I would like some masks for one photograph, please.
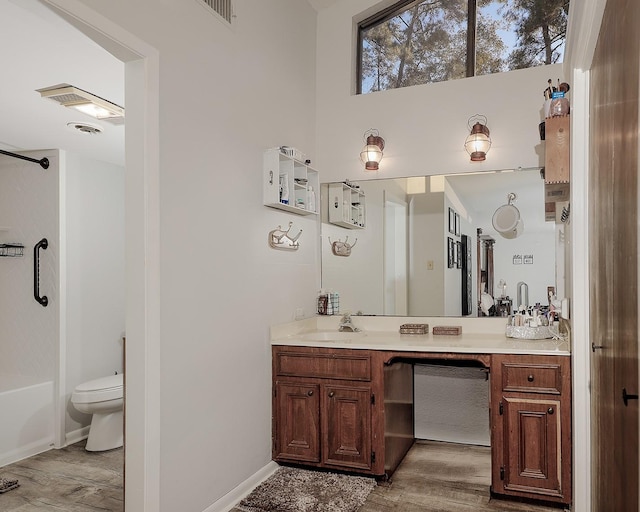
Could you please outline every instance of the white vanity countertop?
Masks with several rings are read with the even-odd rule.
[[[508,338],[504,334],[506,323],[506,318],[454,318],[378,317],[352,316],[352,323],[362,331],[354,333],[337,331],[341,316],[321,316],[284,324],[271,326],[271,345],[280,345],[333,348],[365,349],[389,351],[403,351],[455,353],[500,354],[570,355],[569,342],[549,339],[541,340],[527,340]],[[429,323],[429,333],[425,335],[399,334],[399,326],[406,323]],[[462,326],[461,336],[432,335],[432,326]]]

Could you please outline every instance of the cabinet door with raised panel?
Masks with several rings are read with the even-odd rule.
[[[293,382],[276,382],[275,389],[275,422],[274,459],[302,462],[320,462],[319,399],[319,386],[314,384],[301,384]]]
[[[504,420],[504,465],[501,469],[504,490],[530,493],[561,497],[562,466],[559,462],[560,454],[560,437],[561,427],[560,401],[551,399],[538,399],[503,397],[502,401]]]
[[[334,466],[349,468],[370,469],[372,462],[371,434],[371,410],[372,396],[370,388],[330,385],[326,385],[322,387],[323,413],[323,444],[324,448],[323,463]]]

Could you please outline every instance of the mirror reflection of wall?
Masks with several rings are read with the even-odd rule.
[[[522,281],[528,284],[529,304],[548,304],[547,287],[552,286],[559,291],[564,289],[564,256],[562,238],[563,225],[545,221],[544,184],[538,169],[513,171],[472,173],[456,175],[358,181],[366,197],[366,225],[364,229],[352,230],[328,223],[328,183],[321,186],[322,214],[322,287],[340,292],[342,310],[371,315],[428,316],[461,316],[463,312],[463,259],[470,261],[469,278],[465,283],[472,296],[471,316],[477,315],[480,302],[478,264],[478,227],[484,237],[493,238],[493,273],[490,286],[486,287],[495,300],[506,294],[516,303],[516,285]],[[507,202],[509,192],[517,194],[517,204],[526,229],[515,239],[504,239],[492,227],[492,216],[496,209]],[[350,257],[338,257],[332,254],[329,240],[344,240],[348,236],[351,243],[358,239]],[[462,253],[465,241],[469,254]]]

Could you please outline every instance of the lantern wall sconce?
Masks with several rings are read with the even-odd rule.
[[[371,129],[364,133],[365,146],[360,154],[361,161],[365,164],[365,170],[370,171],[379,169],[379,163],[382,159],[385,142],[383,138],[379,134],[378,130]]]
[[[486,125],[487,121],[487,117],[477,114],[468,119],[468,126],[470,130],[470,133],[465,142],[465,149],[469,154],[472,162],[483,161],[486,159],[486,154],[489,150],[491,146],[490,132]]]

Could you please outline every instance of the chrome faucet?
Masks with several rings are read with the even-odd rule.
[[[361,330],[352,324],[351,315],[350,313],[345,313],[342,318],[339,325],[339,331],[342,332],[346,331],[349,332],[357,332]]]

